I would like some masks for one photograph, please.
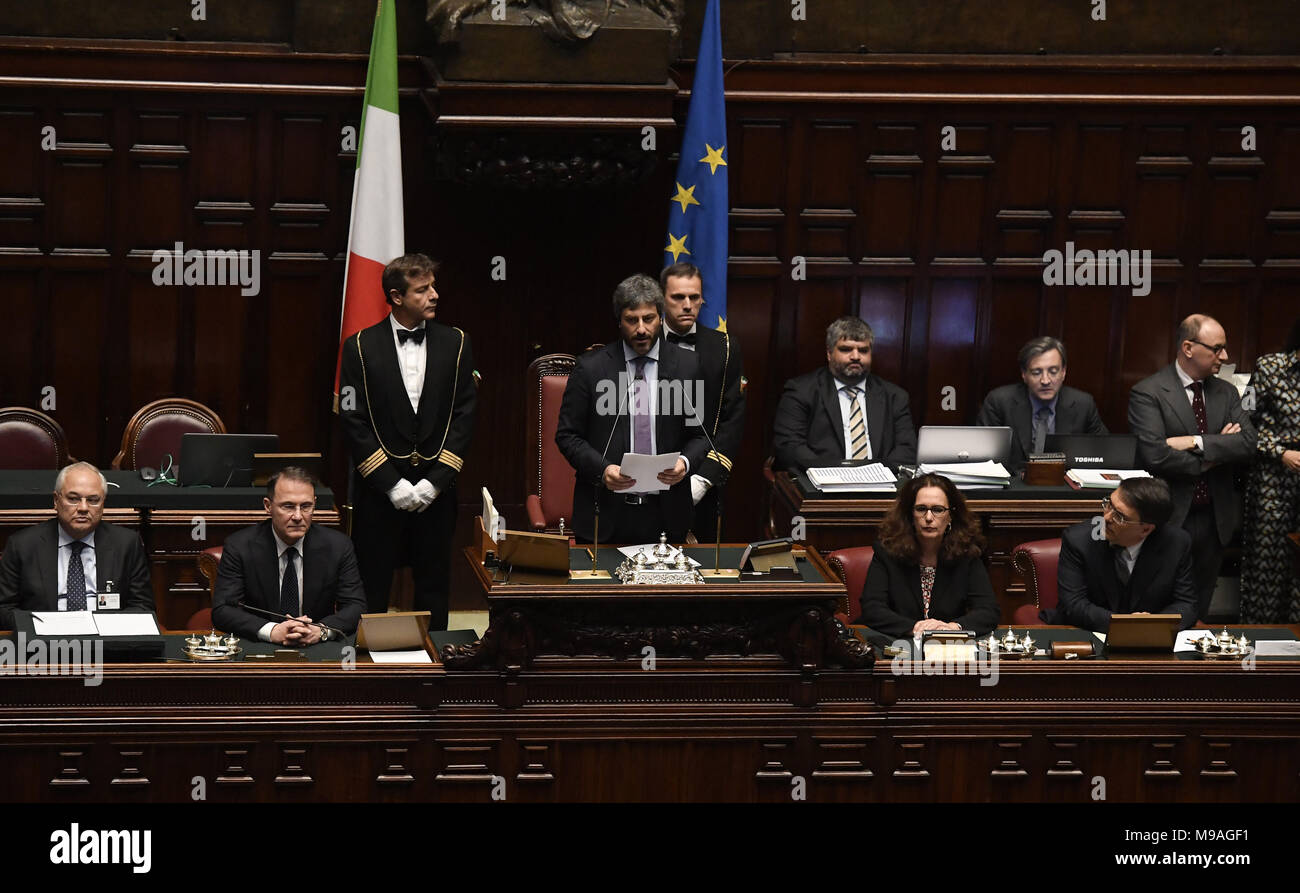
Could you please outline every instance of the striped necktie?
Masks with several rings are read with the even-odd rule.
[[[862,414],[861,405],[857,398],[860,389],[856,387],[847,387],[843,389],[848,395],[851,402],[851,410],[849,422],[849,428],[851,452],[851,458],[856,460],[869,458],[869,447],[866,430],[865,421]]]

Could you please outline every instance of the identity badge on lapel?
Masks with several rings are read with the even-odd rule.
[[[96,593],[97,610],[101,611],[108,610],[121,610],[121,597],[120,593],[114,590],[114,585],[113,581],[108,581],[105,586],[105,591]]]

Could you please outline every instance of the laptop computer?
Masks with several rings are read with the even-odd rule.
[[[181,440],[178,482],[181,486],[252,487],[253,457],[254,453],[275,453],[278,449],[278,434],[228,434],[184,433]]]
[[[1135,435],[1117,434],[1096,435],[1076,434],[1048,434],[1045,443],[1045,450],[1050,453],[1064,453],[1066,469],[1083,468],[1118,470],[1136,470],[1137,440]]]
[[[990,461],[1006,464],[1010,454],[1013,430],[1009,427],[955,426],[922,426],[918,436],[918,464],[972,463]]]

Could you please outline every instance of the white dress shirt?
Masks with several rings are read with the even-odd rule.
[[[96,607],[96,591],[97,571],[95,547],[95,532],[93,530],[80,540],[87,546],[82,551],[80,556],[83,568],[87,597],[87,609],[93,611]],[[57,610],[62,611],[67,610],[67,595],[66,591],[68,567],[72,556],[71,544],[75,541],[60,525],[58,531],[58,591]]]
[[[415,331],[426,328],[423,324],[411,330],[407,330],[390,314],[389,318],[393,333],[393,337],[403,382],[412,406],[413,411],[417,412],[426,370],[427,354],[425,343],[417,344],[409,339],[403,344],[398,337],[398,330]]]
[[[870,440],[870,434],[867,419],[864,387],[865,379],[855,385],[850,385],[833,376],[838,389],[844,443],[845,459],[854,459],[850,422],[852,411],[852,403],[848,388],[857,387],[857,392],[854,396],[860,407],[866,441],[867,453],[865,458],[869,460],[873,458]]]

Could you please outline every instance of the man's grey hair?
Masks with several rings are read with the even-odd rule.
[[[826,334],[826,351],[831,352],[839,341],[844,340],[867,343],[869,349],[874,345],[874,334],[869,324],[860,318],[853,316],[844,316],[835,320],[828,326]]]
[[[1068,366],[1066,347],[1060,340],[1051,336],[1041,336],[1032,339],[1024,344],[1018,355],[1019,368],[1023,372],[1027,371],[1030,363],[1043,354],[1055,350],[1060,353],[1062,369]]]
[[[654,305],[660,316],[665,314],[665,305],[663,292],[656,279],[644,274],[635,274],[621,281],[613,294],[613,310],[615,319],[621,321],[624,310],[650,304]]]
[[[54,487],[54,492],[59,493],[63,491],[65,480],[68,473],[74,470],[87,470],[93,472],[99,479],[102,488],[107,494],[107,482],[105,477],[99,469],[90,463],[83,461],[79,461],[66,466],[59,471],[56,477]]]

